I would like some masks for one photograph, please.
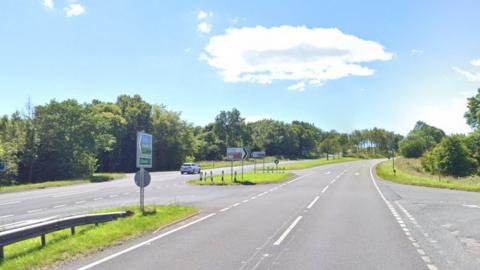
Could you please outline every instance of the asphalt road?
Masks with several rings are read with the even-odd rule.
[[[399,185],[376,179],[371,169],[377,161],[358,161],[330,165],[299,171],[297,177],[284,183],[252,186],[191,186],[183,183],[192,176],[180,176],[176,173],[160,173],[154,175],[152,185],[147,188],[147,203],[178,203],[194,205],[203,211],[197,216],[175,225],[61,267],[65,269],[383,269],[480,269],[480,195],[476,193],[445,190]],[[49,190],[22,193],[21,203],[4,204],[15,199],[13,194],[0,195],[0,210],[3,216],[11,213],[23,218],[33,216],[38,218],[56,214],[60,211],[82,211],[86,209],[138,202],[138,195],[130,180],[121,180],[109,183],[95,184],[98,188],[91,191],[91,185],[85,185],[74,189],[77,194],[68,194],[69,190],[60,192]],[[28,213],[30,207],[36,207],[42,211]],[[67,205],[57,208],[52,204]]]

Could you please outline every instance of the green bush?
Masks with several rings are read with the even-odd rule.
[[[477,169],[478,164],[467,147],[465,141],[465,137],[460,135],[454,135],[452,136],[443,138],[440,144],[434,147],[431,151],[426,153],[422,158],[422,166],[428,171],[435,174],[438,173],[444,175],[448,175],[461,177],[473,174]]]
[[[426,145],[424,141],[421,137],[417,136],[410,136],[401,141],[399,145],[400,152],[404,157],[411,158],[417,158],[422,156],[426,149]]]

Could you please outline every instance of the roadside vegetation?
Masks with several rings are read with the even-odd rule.
[[[205,169],[229,165],[225,156],[227,147],[246,147],[252,151],[265,151],[266,155],[291,160],[336,156],[389,156],[392,149],[396,150],[402,136],[379,128],[355,130],[350,133],[341,133],[334,130],[325,131],[311,123],[300,121],[286,122],[268,119],[247,123],[238,110],[234,108],[229,111],[222,111],[206,126],[196,126],[182,119],[180,112],[169,110],[163,105],[151,104],[138,95],[120,95],[115,102],[103,102],[99,100],[83,103],[73,99],[61,101],[52,100],[48,103],[35,106],[28,102],[26,108],[11,115],[0,116],[0,160],[2,171],[5,164],[6,171],[0,173],[0,185],[39,183],[54,180],[68,180],[74,182],[78,179],[86,179],[98,172],[133,172],[137,170],[135,165],[136,149],[136,132],[142,130],[153,135],[153,171],[178,170],[182,163],[197,160],[221,160],[214,166],[212,162],[200,163]]]
[[[195,163],[199,164],[202,170],[205,170],[218,168],[229,167],[231,166],[231,162],[226,160],[217,160],[215,161],[198,161]],[[278,158],[274,157],[269,156],[271,157],[265,157],[265,163],[271,163]],[[255,160],[251,159],[247,159],[249,160],[245,160],[243,164],[246,165],[253,165]],[[241,166],[242,162],[240,161],[234,161],[232,166]],[[262,159],[257,159],[257,166],[262,166]],[[279,159],[278,160],[282,161],[285,159]]]
[[[120,179],[125,177],[125,173],[94,173],[92,176],[84,178],[78,179],[61,180],[40,182],[40,183],[15,184],[13,183],[7,186],[0,186],[0,193],[15,192],[37,189],[41,189],[53,187],[57,187],[74,185],[90,183],[94,183],[105,182]]]
[[[221,175],[217,175],[213,176],[213,180],[207,173],[207,178],[202,180],[198,179],[188,181],[190,184],[203,185],[248,185],[265,184],[276,183],[284,181],[293,177],[294,175],[293,173],[285,172],[264,173],[260,172],[254,173],[252,172],[244,173],[243,180],[240,172],[237,172],[236,177],[236,182],[234,179],[235,175],[225,174],[223,181]]]
[[[337,163],[353,161],[360,160],[360,158],[350,157],[340,157],[336,158],[329,158],[328,160],[325,158],[312,160],[304,161],[282,165],[281,167],[286,169],[287,170],[293,170],[304,169],[318,166]]]
[[[383,179],[402,184],[430,187],[451,189],[469,191],[480,191],[480,176],[475,175],[464,177],[456,177],[450,176],[434,175],[426,171],[425,170],[422,165],[420,159],[410,158],[399,158],[395,160],[396,175],[393,172],[393,165],[391,160],[380,163],[376,168],[376,172],[379,177]]]
[[[468,98],[467,110],[465,114],[466,121],[474,131],[468,134],[457,134],[447,135],[443,130],[429,125],[421,121],[417,122],[413,129],[399,144],[399,153],[407,159],[400,159],[397,171],[397,176],[393,175],[393,168],[389,168],[389,163],[380,164],[377,168],[378,175],[388,180],[409,184],[448,188],[466,190],[479,191],[480,167],[480,88],[475,96]]]
[[[64,262],[79,258],[83,256],[94,254],[99,251],[108,247],[120,244],[121,242],[157,229],[197,213],[196,209],[191,207],[170,205],[171,206],[148,206],[147,209],[151,214],[144,215],[135,207],[108,209],[104,210],[104,212],[127,210],[134,211],[134,216],[123,218],[97,226],[93,225],[80,226],[76,228],[76,234],[72,236],[69,229],[49,234],[46,236],[47,240],[46,246],[42,248],[38,238],[31,239],[14,244],[5,247],[5,258],[0,264],[0,269],[11,270],[38,269],[49,269]]]

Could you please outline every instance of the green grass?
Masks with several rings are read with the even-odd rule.
[[[124,177],[126,175],[123,173],[95,173],[93,176],[85,178],[78,179],[64,180],[48,181],[39,183],[35,183],[23,184],[7,186],[0,186],[0,193],[9,192],[14,192],[30,190],[35,189],[42,189],[52,187],[57,187],[90,183],[104,182],[107,181],[119,179]]]
[[[191,180],[190,179],[189,183],[199,185],[246,185],[265,184],[281,182],[294,176],[294,174],[286,172],[274,173],[263,173],[259,172],[255,173],[252,172],[244,173],[244,177],[243,182],[241,178],[241,173],[237,173],[237,181],[235,182],[231,180],[231,174],[225,174],[223,182],[220,175],[213,176],[213,182],[208,174],[207,180],[200,181],[199,179]]]
[[[111,246],[117,245],[123,241],[155,230],[161,227],[194,214],[198,211],[194,208],[185,206],[175,206],[149,206],[150,210],[156,209],[154,214],[143,215],[134,207],[105,210],[106,212],[124,210],[131,210],[135,212],[133,216],[102,224],[97,227],[94,225],[87,225],[76,228],[76,234],[72,236],[69,229],[46,235],[47,243],[42,249],[39,237],[14,244],[5,247],[5,259],[0,265],[0,269],[16,270],[31,269],[49,269],[56,265],[66,261],[71,261],[96,252]]]
[[[326,158],[312,160],[304,161],[293,163],[286,164],[281,166],[283,169],[283,167],[288,170],[293,170],[304,169],[318,166],[337,163],[353,161],[360,160],[359,158],[345,157],[341,157],[343,158],[338,158],[332,159],[331,157],[328,161]]]
[[[393,174],[392,166],[392,162],[391,160],[383,162],[377,165],[376,172],[379,177],[383,179],[402,184],[439,188],[460,190],[469,191],[480,191],[480,176],[474,176],[459,178],[445,176],[439,177],[440,176],[430,174],[424,171],[418,159],[410,159],[400,158],[395,160],[396,175]]]
[[[202,170],[205,170],[217,168],[230,167],[232,162],[228,161],[198,161],[194,163],[199,164]],[[270,163],[277,159],[278,158],[272,157],[265,157],[265,163]],[[254,163],[254,159],[244,160],[244,165],[253,165]],[[232,166],[241,166],[241,161],[234,161]],[[257,159],[257,165],[262,165],[262,159]]]

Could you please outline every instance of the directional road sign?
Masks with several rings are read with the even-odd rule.
[[[248,149],[244,147],[242,148],[234,148],[230,147],[228,148],[227,149],[227,159],[231,161],[238,161],[245,160],[248,156]]]
[[[279,160],[275,160],[274,162],[277,166],[279,164]]]
[[[252,158],[257,159],[264,158],[266,156],[265,151],[258,151],[256,152],[252,152]]]
[[[138,168],[151,168],[152,166],[152,157],[153,151],[152,140],[152,136],[153,135],[142,132],[137,132],[137,153],[136,164]]]

